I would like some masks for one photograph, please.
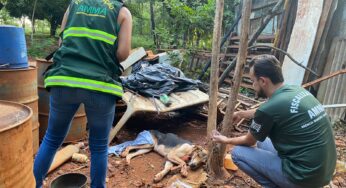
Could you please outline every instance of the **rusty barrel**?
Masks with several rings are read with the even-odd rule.
[[[12,101],[20,103],[29,106],[33,111],[32,123],[33,145],[33,155],[37,152],[39,145],[39,132],[38,109],[38,105],[37,82],[36,78],[37,74],[37,69],[33,65],[28,68],[24,69],[0,69],[0,100]]]
[[[37,59],[36,62],[38,68],[37,75],[38,90],[39,100],[38,104],[39,114],[39,119],[40,125],[39,136],[40,140],[42,140],[48,126],[49,104],[49,98],[50,94],[49,93],[44,87],[44,79],[43,74],[48,67],[48,66],[52,64],[52,62],[51,61],[47,61],[44,59]],[[64,141],[65,143],[70,142],[74,142],[85,138],[86,134],[87,134],[86,129],[86,127],[87,121],[83,103],[81,105],[75,115],[73,120],[72,120],[70,129]]]
[[[35,181],[33,173],[33,162],[32,155],[33,157],[32,138],[32,120],[33,111],[28,107],[21,104],[7,101],[0,101],[0,164],[0,187],[9,188],[26,187],[31,188],[35,188]]]

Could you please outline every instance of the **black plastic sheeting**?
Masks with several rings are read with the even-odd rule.
[[[172,66],[164,63],[160,63],[152,65],[148,62],[142,61],[135,64],[132,70],[132,74],[122,79],[123,85],[131,90],[135,91],[144,96],[149,97],[159,97],[165,94],[168,95],[173,92],[180,92],[199,88],[202,83],[198,80],[190,79],[184,76],[183,72],[179,69]]]

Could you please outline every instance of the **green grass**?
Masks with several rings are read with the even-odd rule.
[[[31,42],[30,35],[26,35],[27,48],[28,52],[28,56],[32,58],[43,58],[50,54],[52,52],[58,47],[58,43],[57,38],[51,37],[48,36],[50,35],[35,35],[34,38],[33,42]]]
[[[57,48],[58,40],[56,37],[50,37],[48,33],[39,33],[39,32],[34,35],[34,39],[32,43],[31,38],[29,33],[27,33],[26,38],[27,48],[28,52],[28,56],[32,58],[43,58],[50,54],[52,52]],[[144,49],[149,50],[155,50],[155,46],[153,41],[152,38],[144,36],[133,36],[132,39],[132,48],[144,47]]]

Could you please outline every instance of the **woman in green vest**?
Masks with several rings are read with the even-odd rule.
[[[91,187],[105,187],[105,181],[107,170],[107,161],[108,138],[114,118],[116,99],[122,97],[123,91],[119,77],[121,74],[121,67],[119,63],[127,58],[130,52],[131,46],[132,20],[131,14],[121,1],[115,0],[73,0],[69,6],[64,16],[62,23],[62,33],[60,42],[60,47],[55,54],[53,58],[54,65],[45,73],[45,87],[49,89],[51,93],[50,100],[50,110],[48,128],[36,157],[34,164],[34,174],[36,179],[37,187],[42,187],[42,183],[51,164],[57,150],[61,145],[69,130],[71,121],[80,104],[84,104],[88,122],[89,132],[89,146],[91,154],[91,169],[90,171]]]

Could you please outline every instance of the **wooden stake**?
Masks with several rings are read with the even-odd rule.
[[[227,107],[226,114],[224,117],[222,129],[222,134],[229,136],[231,135],[232,130],[234,130],[234,127],[232,119],[233,114],[235,109],[234,108],[237,102],[237,99],[242,78],[244,66],[246,62],[247,54],[249,29],[250,25],[251,4],[250,0],[246,1],[244,1],[243,11],[244,13],[244,17],[241,28],[240,48],[239,50],[238,57],[235,71],[234,75],[233,80],[234,85],[232,87],[229,96]],[[225,151],[226,150],[221,151],[224,153]]]
[[[224,0],[217,0],[216,4],[216,8],[214,22],[213,40],[212,55],[212,61],[210,78],[209,103],[208,117],[207,132],[209,138],[212,130],[216,129],[217,120],[217,103],[218,89],[218,85],[219,63],[220,43],[221,31],[223,14]]]

